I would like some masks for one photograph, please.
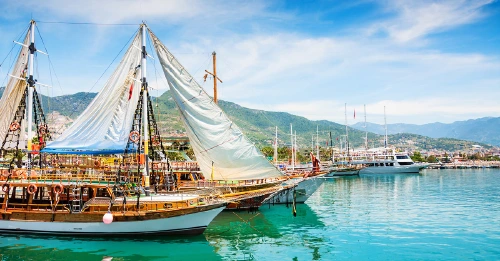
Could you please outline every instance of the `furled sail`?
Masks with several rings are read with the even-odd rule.
[[[157,54],[170,88],[172,96],[176,103],[186,128],[187,134],[201,170],[207,179],[212,177],[216,180],[241,180],[271,178],[283,176],[244,135],[241,131],[226,115],[222,110],[174,57],[150,30],[151,38],[154,44]]]
[[[0,146],[5,142],[4,148],[15,148],[15,144],[7,144],[14,142],[5,141],[11,123],[17,110],[27,86],[27,82],[18,78],[25,78],[26,74],[26,68],[28,61],[28,57],[29,51],[27,47],[29,44],[29,38],[30,32],[29,29],[23,42],[25,46],[22,46],[16,62],[13,67],[12,76],[16,77],[10,77],[0,101],[0,115],[2,115],[0,119]]]
[[[141,42],[141,31],[139,31],[132,42],[119,65],[103,88],[85,110],[66,131],[53,142],[49,142],[47,146],[42,152],[68,154],[116,154],[124,152],[129,136],[133,121],[140,93],[141,85],[139,80],[140,76]]]

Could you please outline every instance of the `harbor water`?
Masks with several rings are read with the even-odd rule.
[[[500,260],[500,169],[461,169],[457,170],[426,170],[418,175],[399,174],[336,178],[326,181],[306,203],[297,206],[297,216],[293,217],[291,205],[264,205],[259,212],[223,212],[212,222],[203,235],[192,237],[145,237],[113,239],[0,235],[0,260],[289,260],[293,261],[300,260]]]

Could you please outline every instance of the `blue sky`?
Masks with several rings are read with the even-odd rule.
[[[37,77],[40,82],[54,85],[51,89],[41,88],[40,92],[53,96],[84,91],[98,91],[119,60],[97,81],[144,20],[187,69],[206,89],[209,94],[213,93],[211,81],[203,82],[204,69],[211,69],[211,51],[217,51],[218,75],[225,82],[219,85],[218,98],[256,109],[287,112],[316,120],[325,119],[344,124],[344,104],[347,103],[348,124],[363,120],[363,104],[367,107],[368,122],[383,123],[383,110],[386,105],[387,123],[410,123],[449,122],[489,116],[500,117],[500,1],[406,1],[402,0],[366,1],[165,1],[158,0],[140,1],[67,1],[59,0],[37,1],[0,1],[0,35],[0,59],[4,59],[32,17],[36,20],[41,36],[50,55],[56,77],[49,73],[47,56],[38,55],[39,69]],[[168,89],[159,70],[150,65],[148,75],[155,96]],[[119,26],[62,24],[49,22],[82,22],[108,24],[133,24]],[[10,65],[9,55],[0,69],[2,83]],[[44,49],[41,39],[37,38],[37,48]]]

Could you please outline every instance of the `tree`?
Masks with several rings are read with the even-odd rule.
[[[438,160],[434,155],[429,155],[431,156],[428,156],[426,160],[428,160],[426,161],[430,163],[434,163],[438,162]]]
[[[266,146],[262,148],[261,151],[266,157],[273,157],[274,155],[274,148],[273,148],[269,146]]]
[[[419,151],[415,151],[411,157],[412,160],[416,162],[420,162],[424,161],[424,159]]]

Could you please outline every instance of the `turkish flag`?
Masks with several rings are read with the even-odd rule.
[[[133,91],[134,83],[132,83],[129,90],[129,96],[128,100],[130,100],[132,96]]]

